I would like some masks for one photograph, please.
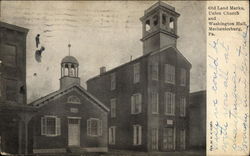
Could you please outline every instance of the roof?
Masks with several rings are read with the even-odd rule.
[[[96,104],[104,110],[107,111],[109,111],[109,108],[108,108],[100,101],[86,90],[84,88],[77,84],[74,84],[66,88],[58,90],[49,94],[34,101],[29,104],[30,105],[32,105],[34,107],[40,108],[48,104],[49,102],[50,101],[56,98],[62,96],[60,95],[65,94],[75,89],[78,89],[80,91],[94,103]]]
[[[11,110],[18,111],[16,110],[25,111],[35,111],[35,108],[28,105],[17,104],[13,103],[0,102],[0,109],[3,110]]]
[[[206,94],[206,90],[202,90],[198,91],[190,93],[190,96],[194,96],[204,94]]]
[[[62,63],[71,63],[79,65],[79,64],[76,58],[72,56],[67,56],[63,58],[61,62]]]
[[[30,30],[29,29],[22,27],[7,23],[0,21],[0,27],[2,27],[17,31],[26,33]]]
[[[175,51],[190,67],[190,69],[192,65],[191,64],[182,54],[177,48],[170,46],[166,47],[165,47],[159,50],[156,50],[143,55],[129,62],[123,64],[112,69],[107,71],[104,73],[103,73],[100,75],[95,76],[87,80],[87,82],[100,77],[107,74],[119,69],[120,68],[121,68],[127,65],[132,64],[137,61],[139,61],[139,60],[144,58],[147,57],[158,54],[162,52],[166,52]]]

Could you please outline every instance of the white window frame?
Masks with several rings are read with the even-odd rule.
[[[181,117],[185,117],[186,115],[186,98],[185,97],[181,97],[180,100],[180,115]]]
[[[167,91],[169,92],[165,92],[164,100],[165,104],[165,114],[168,115],[174,116],[175,114],[175,94],[171,92]],[[171,112],[169,114],[167,107],[168,109],[168,105],[169,103],[171,108]]]
[[[181,129],[180,132],[180,146],[181,150],[185,150],[186,148],[186,130],[185,129]]]
[[[110,84],[111,82],[110,86],[111,88],[109,89],[114,90],[116,89],[116,74],[115,73],[111,73],[110,78]]]
[[[102,136],[102,120],[101,120],[97,118],[89,118],[87,121],[87,135],[93,137],[97,137]],[[97,121],[97,134],[93,134],[92,131],[91,122],[93,121]]]
[[[175,66],[170,64],[165,64],[164,69],[165,83],[175,84]]]
[[[135,93],[137,94],[133,94],[131,97],[131,114],[138,114],[142,112],[142,95],[139,93]],[[136,108],[138,108],[137,110],[136,112]]]
[[[142,145],[142,126],[140,125],[133,125],[133,144],[134,146],[141,145]]]
[[[154,62],[153,64],[152,62],[152,80],[157,80],[155,81],[159,80],[159,63],[158,62]]]
[[[135,63],[133,66],[133,82],[136,83],[140,82],[140,63]]]
[[[116,141],[116,126],[111,126],[109,129],[109,144],[114,145],[115,145]]]
[[[116,116],[116,107],[117,99],[116,98],[112,98],[110,101],[110,112],[111,118],[115,118]]]
[[[57,136],[61,135],[61,122],[60,118],[59,118],[56,116],[46,116],[48,115],[41,117],[41,135],[48,136]],[[55,126],[54,124],[55,128],[55,133],[53,134],[48,134],[48,118],[54,118],[55,120]]]
[[[154,91],[152,91],[151,94],[151,103],[152,109],[151,107],[152,111],[152,114],[159,114],[159,96],[158,92]],[[156,110],[154,110],[154,107],[156,107]]]
[[[180,85],[182,86],[186,86],[186,81],[187,75],[186,77],[187,73],[187,70],[183,68],[181,68],[180,71]]]

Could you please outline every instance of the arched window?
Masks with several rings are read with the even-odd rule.
[[[154,15],[156,16],[153,16],[153,20],[154,26],[158,25],[158,15]]]
[[[150,24],[150,20],[147,20],[145,24],[146,24],[146,31],[150,31],[151,27]]]
[[[69,96],[67,100],[68,103],[79,104],[80,104],[80,99],[78,97],[74,96]]]
[[[69,72],[69,76],[73,77],[74,75],[75,77],[75,69],[73,68],[71,68]]]
[[[165,25],[166,23],[166,15],[164,13],[162,16],[162,24]]]
[[[170,29],[174,29],[174,18],[172,17],[170,18],[169,27]]]
[[[65,66],[65,71],[64,75],[67,76],[69,75],[69,69],[67,63]]]

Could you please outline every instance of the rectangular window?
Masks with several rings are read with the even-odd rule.
[[[110,108],[111,112],[111,118],[115,118],[116,116],[116,98],[114,98],[110,100],[110,107],[111,109]]]
[[[159,62],[154,62],[152,66],[152,80],[158,80],[159,72],[159,67],[157,66],[159,66],[158,63]]]
[[[158,150],[158,128],[152,128],[152,136],[151,134],[152,138],[152,150]]]
[[[169,64],[165,64],[165,82],[168,83],[175,84],[175,67],[174,66]]]
[[[57,136],[61,135],[61,127],[60,118],[53,116],[45,116],[41,118],[41,135],[50,136]]]
[[[133,145],[141,145],[142,143],[142,127],[139,125],[133,125]]]
[[[91,118],[87,120],[87,132],[88,136],[101,136],[102,134],[102,121],[98,119],[92,118]]]
[[[175,113],[175,94],[170,92],[165,92],[165,114],[168,115],[174,115]]]
[[[186,140],[186,134],[185,129],[181,130],[180,131],[180,148],[183,150],[185,150],[186,142],[185,144]]]
[[[158,101],[159,97],[158,99],[158,93],[156,92],[151,92],[151,100],[152,110],[152,114],[158,114],[159,110],[158,109],[159,104],[158,103],[159,99]]]
[[[137,63],[133,65],[134,74],[133,79],[134,77],[134,83],[138,83],[140,80],[140,63]]]
[[[180,116],[184,116],[182,117],[186,116],[186,98],[185,97],[181,97],[180,102]]]
[[[109,128],[109,144],[113,144],[114,146],[115,142],[116,130],[116,128],[117,127],[113,126]]]
[[[181,67],[180,74],[180,84],[181,86],[185,86],[186,84],[186,69],[182,68]]]
[[[111,76],[111,90],[115,90],[116,88],[116,77],[115,73],[112,73]]]
[[[17,101],[17,81],[15,80],[7,79],[6,86],[6,99],[9,101]]]
[[[17,54],[16,46],[12,45],[4,44],[6,45],[3,45],[4,58],[3,61],[4,65],[9,66],[16,67],[16,62],[17,64],[16,60]]]
[[[141,102],[142,98],[140,93],[138,93],[131,96],[131,114],[136,114],[141,113],[142,109],[142,100]]]

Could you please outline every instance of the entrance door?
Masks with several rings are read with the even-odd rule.
[[[174,140],[175,142],[174,135],[174,128],[164,128],[163,133],[163,150],[169,151],[170,150],[174,150],[175,143]]]
[[[68,145],[71,146],[80,146],[80,119],[68,119]]]

